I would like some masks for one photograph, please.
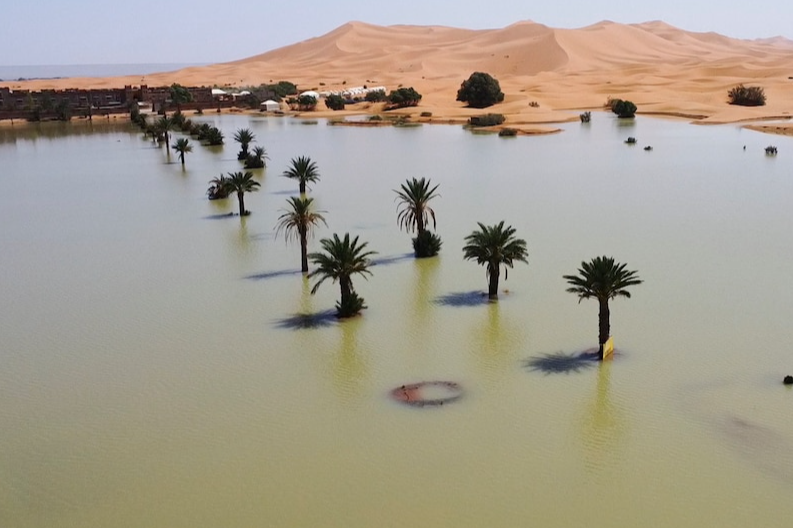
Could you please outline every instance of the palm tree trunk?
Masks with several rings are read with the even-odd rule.
[[[301,269],[303,273],[307,273],[308,271],[307,243],[307,235],[305,227],[299,229],[300,240],[301,248]]]
[[[496,268],[488,267],[489,283],[489,289],[488,293],[489,299],[494,300],[498,300],[498,289],[500,273],[500,268],[497,264]]]
[[[244,193],[242,192],[237,192],[237,195],[239,204],[240,216],[244,216],[245,214],[244,199]]]
[[[339,279],[340,286],[341,292],[341,303],[343,306],[350,297],[352,293],[352,283],[350,277],[344,276]]]
[[[603,359],[603,346],[609,338],[610,330],[610,312],[608,304],[608,299],[599,299],[599,355],[600,359]]]
[[[184,168],[185,163],[184,152],[180,153],[180,158],[181,164]]]
[[[299,191],[301,195],[304,195],[306,192],[306,183],[303,181],[301,181],[299,185]]]
[[[166,151],[169,155],[170,151],[170,147],[169,142],[170,138],[168,130],[166,129],[164,133],[164,136],[166,144]]]

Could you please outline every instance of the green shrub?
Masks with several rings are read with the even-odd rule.
[[[316,109],[317,101],[316,97],[309,95],[300,95],[297,99],[297,106],[299,110],[304,111],[310,111]]]
[[[382,116],[378,115],[371,115],[368,120],[371,121],[381,121],[383,120]]]
[[[591,120],[591,112],[589,111],[585,111],[584,113],[580,114],[580,121],[583,123],[589,123]]]
[[[221,131],[216,127],[210,127],[206,134],[205,138],[208,144],[213,146],[222,145],[224,142],[224,137]]]
[[[377,102],[383,102],[387,100],[387,97],[385,92],[381,90],[377,90],[373,91],[368,91],[365,96],[365,101],[374,103]]]
[[[331,94],[325,98],[325,103],[326,107],[334,111],[341,110],[345,109],[345,99],[341,95],[335,94]]]
[[[388,101],[392,108],[399,108],[417,106],[423,95],[420,94],[411,87],[408,88],[399,88],[396,90],[392,90],[388,97]]]
[[[473,116],[469,118],[469,125],[476,127],[485,127],[499,125],[504,123],[505,117],[501,114],[486,114],[479,116]]]
[[[499,137],[516,137],[518,132],[517,129],[509,128],[505,128],[501,130],[498,132]]]
[[[499,82],[489,74],[482,72],[474,72],[468,79],[462,82],[457,94],[456,101],[467,102],[470,107],[477,108],[485,108],[503,101],[504,95],[500,88]]]
[[[748,106],[764,106],[766,102],[766,98],[763,87],[754,86],[747,87],[742,84],[733,88],[728,91],[729,104],[733,105]]]

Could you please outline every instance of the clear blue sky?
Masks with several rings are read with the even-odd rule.
[[[462,0],[402,0],[397,2],[349,0],[311,0],[278,3],[259,0],[188,0],[182,3],[157,0],[132,0],[133,8],[119,9],[122,4],[105,0],[29,0],[1,8],[3,26],[0,36],[0,65],[106,64],[111,63],[211,63],[240,59],[323,34],[351,20],[380,24],[442,25],[472,29],[497,28],[528,19],[553,27],[571,28],[582,27],[605,19],[625,23],[661,20],[683,29],[694,31],[712,31],[738,38],[754,38],[781,35],[793,39],[793,0],[670,0],[617,2],[613,0],[558,0],[543,3],[512,0],[484,3]]]

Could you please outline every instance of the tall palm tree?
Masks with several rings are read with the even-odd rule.
[[[431,217],[433,228],[436,228],[436,219],[434,210],[428,205],[429,201],[438,196],[436,192],[438,185],[431,187],[430,180],[411,178],[401,185],[401,190],[393,190],[397,193],[398,209],[398,215],[397,219],[399,227],[409,233],[414,231],[418,234],[413,240],[414,249],[416,257],[427,257],[437,255],[441,245],[440,238],[426,230]]]
[[[308,157],[301,156],[291,160],[291,165],[289,169],[283,173],[283,176],[299,181],[299,190],[300,194],[306,194],[306,183],[316,183],[319,179],[319,173],[317,165]]]
[[[169,131],[174,128],[174,123],[173,119],[166,116],[162,116],[154,124],[155,130],[162,135],[165,141],[166,145],[166,151],[169,152],[170,150],[170,136]]]
[[[361,309],[365,308],[363,299],[358,296],[354,290],[351,278],[352,274],[372,275],[368,268],[371,264],[370,256],[377,252],[366,251],[367,242],[359,244],[357,235],[352,241],[348,232],[341,240],[337,234],[333,234],[333,239],[322,239],[320,242],[325,252],[308,254],[308,258],[318,267],[307,277],[320,277],[311,290],[313,295],[325,280],[330,279],[334,282],[339,281],[342,299],[336,304],[337,313],[338,317],[350,317],[359,313]]]
[[[515,229],[511,226],[504,227],[504,220],[497,224],[490,227],[478,222],[479,230],[473,232],[465,238],[466,244],[463,249],[465,260],[476,260],[478,264],[487,266],[487,272],[489,283],[488,295],[490,300],[498,300],[498,288],[501,264],[505,269],[505,281],[507,278],[508,268],[512,268],[515,261],[527,263],[528,254],[525,240],[514,237]]]
[[[327,226],[325,219],[321,213],[325,211],[314,211],[312,206],[313,198],[299,197],[290,197],[287,202],[291,208],[279,216],[276,228],[276,237],[283,231],[286,240],[293,238],[299,241],[301,246],[301,269],[303,273],[308,273],[308,263],[307,240],[309,234],[313,234],[313,229],[321,222]]]
[[[183,167],[185,164],[185,154],[188,152],[192,152],[193,148],[189,143],[189,140],[186,138],[179,138],[175,144],[172,148],[179,154],[179,158]]]
[[[229,193],[236,192],[237,194],[239,204],[240,216],[245,216],[250,214],[250,211],[246,211],[244,205],[244,194],[247,192],[256,192],[260,186],[259,182],[253,180],[253,174],[247,170],[245,173],[237,171],[239,172],[228,173],[228,178],[226,183],[226,187]]]
[[[234,140],[241,144],[241,149],[238,155],[238,160],[246,160],[249,154],[248,147],[250,143],[254,141],[255,135],[250,129],[246,128],[242,128],[237,130],[234,136]]]
[[[613,257],[602,256],[594,258],[589,262],[582,262],[577,275],[566,275],[562,276],[570,286],[566,291],[578,295],[579,301],[590,298],[596,298],[599,303],[599,331],[600,359],[603,359],[603,346],[609,338],[610,330],[610,320],[609,301],[619,296],[630,298],[631,294],[627,291],[628,287],[637,285],[643,282],[637,275],[637,271],[625,270],[626,264],[616,263]]]

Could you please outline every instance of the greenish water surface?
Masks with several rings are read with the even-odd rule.
[[[194,147],[185,168],[129,125],[116,123],[0,127],[0,337],[0,526],[5,528],[214,527],[332,528],[433,527],[783,527],[793,518],[793,395],[780,381],[793,371],[793,241],[791,230],[793,140],[726,126],[704,126],[639,117],[630,126],[599,113],[589,125],[565,124],[563,134],[505,139],[466,132],[461,127],[373,128],[306,126],[286,117],[208,116],[228,138],[224,148]],[[292,157],[306,154],[318,163],[322,180],[309,191],[330,224],[317,235],[351,232],[378,251],[370,280],[353,279],[369,307],[361,317],[343,323],[321,315],[333,309],[339,288],[327,283],[313,297],[299,271],[299,248],[274,237],[274,226],[296,184],[280,176]],[[603,365],[569,359],[597,343],[597,305],[566,294],[562,275],[574,273],[581,261],[604,253],[626,263],[646,281],[612,304],[612,330],[620,354]],[[491,224],[504,219],[528,242],[530,264],[511,269],[498,305],[480,302],[487,283],[483,268],[462,259],[463,238],[481,222]],[[441,184],[434,206],[444,247],[439,258],[413,260],[409,235],[398,230],[393,188],[414,175]],[[236,199],[209,203],[204,194],[209,179],[241,168],[231,136],[237,128],[250,127],[271,157],[267,170],[255,171],[262,191],[245,196],[250,217],[238,218]],[[424,380],[452,380],[464,387],[464,398],[445,407],[416,409],[389,400],[391,388]],[[776,158],[762,153],[769,143],[780,147]],[[321,314],[306,328],[303,314]]]

